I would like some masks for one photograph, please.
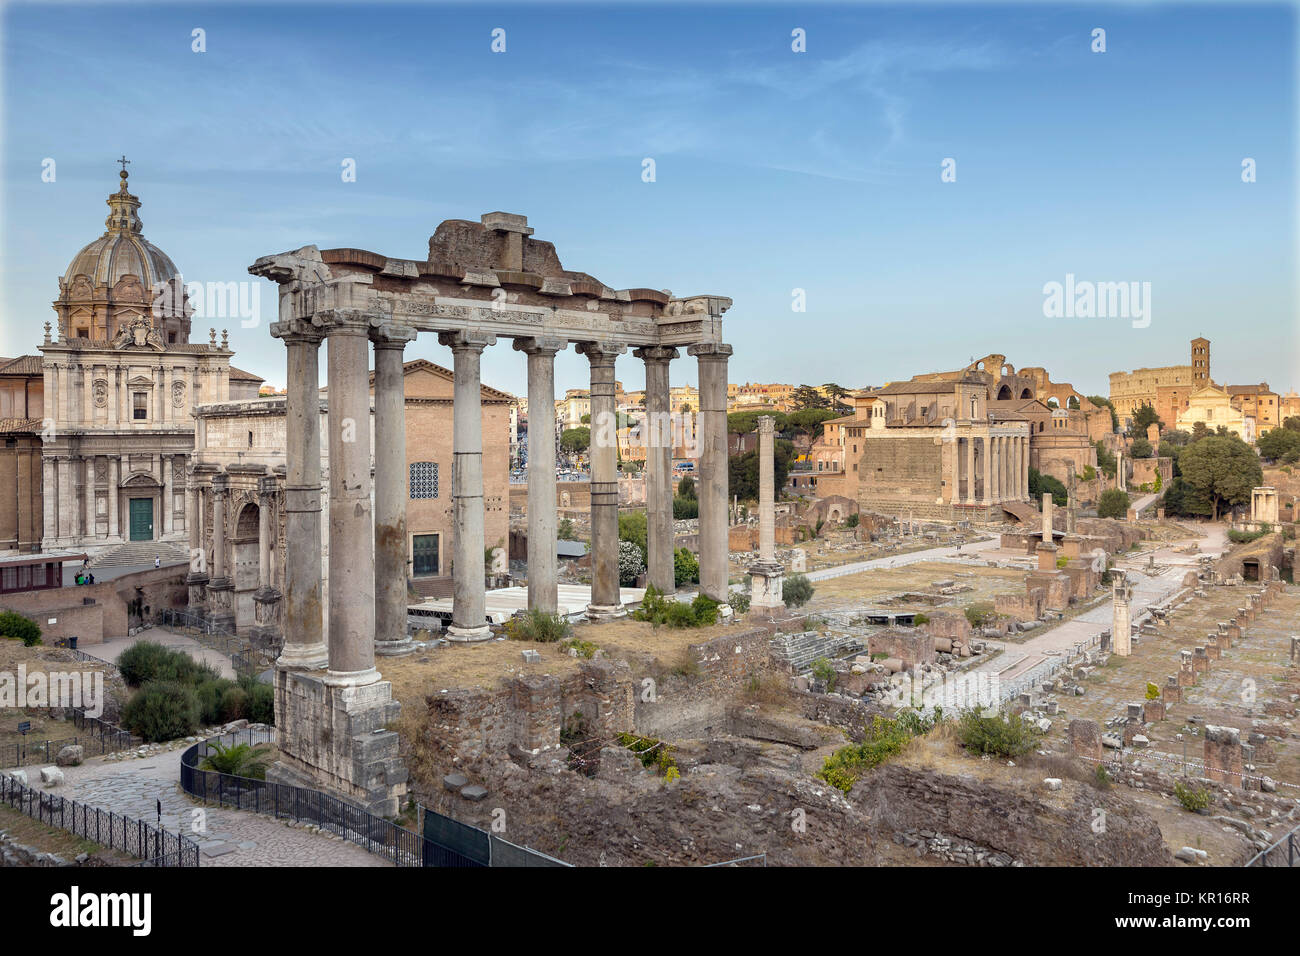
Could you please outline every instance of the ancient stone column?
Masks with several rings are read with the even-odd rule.
[[[774,417],[765,415],[758,418],[759,494],[759,558],[749,569],[751,580],[751,613],[762,616],[769,616],[779,608],[783,608],[783,586],[784,568],[775,558],[775,524],[774,507],[775,493],[774,470]]]
[[[296,320],[273,323],[270,332],[285,343],[287,352],[286,413],[286,478],[284,488],[286,552],[292,558],[285,563],[283,624],[284,644],[276,665],[284,668],[313,669],[327,664],[327,650],[323,636],[322,576],[320,400],[319,389],[319,349],[324,333],[319,323]]]
[[[528,573],[528,608],[553,615],[558,609],[556,451],[554,419],[554,361],[556,353],[568,347],[565,338],[516,338],[512,347],[527,354],[529,418],[527,483]]]
[[[209,619],[218,626],[233,630],[235,621],[233,610],[233,581],[227,576],[227,551],[228,545],[227,522],[227,510],[229,491],[229,479],[225,473],[218,473],[211,479],[214,504],[213,533],[213,551],[211,579],[207,587],[207,592],[210,600]]]
[[[47,456],[42,459],[43,539],[52,540],[58,536],[58,530],[56,524],[57,481],[56,460]]]
[[[968,505],[973,505],[975,501],[975,446],[973,437],[966,437],[966,488],[963,501]]]
[[[698,359],[701,447],[699,508],[700,573],[701,593],[727,606],[729,598],[728,450],[727,431],[727,393],[728,359],[733,350],[730,345],[719,343],[703,343],[690,346],[687,352]]]
[[[644,361],[646,373],[646,423],[642,430],[646,445],[647,465],[646,496],[647,508],[648,582],[663,594],[675,591],[672,464],[673,440],[670,387],[670,362],[680,356],[676,348],[642,347],[633,353]]]
[[[369,317],[343,311],[330,316],[326,324],[327,335],[329,488],[328,672],[324,680],[333,685],[367,685],[380,679],[374,667],[375,614],[374,537],[371,490],[371,416],[369,390]]]
[[[375,652],[387,656],[412,652],[415,648],[407,627],[407,559],[408,551],[406,509],[409,496],[409,468],[406,449],[404,347],[417,336],[415,331],[405,326],[385,323],[371,330],[375,361],[375,457],[374,536]]]
[[[1050,493],[1042,493],[1042,515],[1041,536],[1043,544],[1051,544],[1053,541],[1053,500]]]
[[[185,582],[188,590],[188,608],[191,613],[203,616],[206,611],[206,588],[209,578],[206,556],[204,551],[199,516],[201,504],[197,478],[191,470],[187,477],[186,494],[186,518],[190,565]],[[110,459],[110,478],[116,471],[116,459]],[[116,502],[110,502],[110,514],[116,509]]]
[[[1123,578],[1117,578],[1113,588],[1113,605],[1112,646],[1115,654],[1122,657],[1131,656],[1131,588]]]
[[[615,398],[615,364],[617,356],[626,350],[626,346],[595,342],[579,343],[578,350],[588,358],[590,366],[591,422],[590,468],[592,597],[586,615],[592,619],[607,619],[621,616],[625,613],[621,602],[618,560],[617,412]]]
[[[993,499],[992,476],[992,437],[987,435],[981,439],[983,488],[980,500],[981,504],[988,505]]]
[[[251,634],[255,646],[276,652],[280,651],[281,637],[278,628],[280,593],[274,586],[273,561],[278,545],[277,522],[273,520],[278,481],[274,474],[260,478],[258,484],[259,532],[259,586],[254,595],[255,624]]]
[[[169,535],[173,532],[174,493],[173,472],[173,460],[171,455],[164,455],[162,459],[163,487],[160,519],[163,533]]]
[[[485,521],[482,460],[481,357],[484,348],[495,343],[497,337],[489,332],[468,331],[439,333],[439,342],[452,348],[454,363],[453,481],[452,486],[454,535],[453,582],[453,619],[447,633],[451,640],[467,642],[485,640],[491,637],[485,610]]]
[[[119,459],[115,456],[109,456],[107,463],[107,476],[106,503],[108,522],[108,534],[111,539],[116,539],[119,535],[118,519],[119,499]]]

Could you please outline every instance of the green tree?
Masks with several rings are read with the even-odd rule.
[[[695,500],[697,496],[695,481],[693,477],[686,475],[679,480],[677,488],[677,497],[681,498]]]
[[[1207,497],[1189,486],[1183,477],[1175,477],[1164,492],[1163,503],[1167,514],[1171,516],[1194,517],[1208,517],[1212,511],[1212,505]]]
[[[1136,458],[1152,458],[1154,451],[1151,443],[1146,437],[1138,437],[1133,439],[1130,448],[1131,457]]]
[[[1193,441],[1198,441],[1206,437],[1210,434],[1207,423],[1200,421],[1194,423],[1192,434]]]
[[[792,391],[790,401],[797,410],[810,409],[825,409],[829,407],[830,401],[812,386],[801,384]]]
[[[1283,422],[1282,427],[1288,430],[1300,432],[1300,416],[1288,416]]]
[[[774,428],[778,433],[786,431],[789,426],[788,417],[783,413],[774,411],[754,410],[729,413],[727,419],[729,433],[740,435],[751,433],[758,428],[758,418],[765,415],[774,418]]]
[[[565,430],[560,434],[560,448],[569,454],[580,454],[586,452],[590,446],[590,428],[583,426]]]
[[[618,518],[619,530],[619,540],[628,541],[636,545],[642,554],[643,560],[648,551],[647,543],[648,525],[647,513],[643,510],[621,513]]]
[[[1115,518],[1122,519],[1126,517],[1131,503],[1129,496],[1126,492],[1118,489],[1108,489],[1100,495],[1098,503],[1098,516],[1104,518]]]
[[[557,532],[557,536],[559,540],[571,541],[576,539],[576,532],[572,520],[568,518],[565,518],[560,521]]]
[[[1152,405],[1144,403],[1134,411],[1133,420],[1133,433],[1140,435],[1145,435],[1147,429],[1151,424],[1164,425]]]
[[[1179,462],[1183,477],[1190,488],[1206,497],[1211,505],[1211,519],[1217,521],[1222,507],[1249,503],[1252,489],[1263,482],[1262,470],[1256,452],[1237,437],[1213,435],[1192,443],[1181,452]]]
[[[1029,494],[1032,501],[1039,502],[1043,494],[1050,493],[1054,504],[1061,507],[1068,506],[1068,490],[1062,482],[1050,475],[1043,475],[1036,469],[1030,467],[1028,483]]]
[[[828,420],[839,417],[839,413],[829,408],[808,408],[796,411],[787,416],[788,425],[812,437],[816,437],[821,432],[823,423]]]
[[[686,548],[677,548],[674,553],[674,576],[676,586],[680,587],[685,584],[698,581],[699,577],[699,562],[695,555]]]
[[[1104,441],[1100,440],[1095,442],[1098,463],[1098,467],[1107,477],[1114,478],[1117,472],[1117,461],[1116,456],[1107,449]]]
[[[729,458],[729,491],[743,500],[758,498],[759,461],[757,451],[752,451]],[[782,439],[777,439],[774,445],[774,486],[778,494],[785,485],[788,475],[790,463],[794,456],[794,447],[792,442]]]
[[[1260,435],[1257,441],[1257,448],[1262,458],[1287,464],[1292,464],[1300,460],[1300,432],[1282,427],[1272,429]]]
[[[807,603],[812,597],[815,589],[805,574],[795,572],[785,578],[783,586],[783,600],[788,608],[797,608]]]

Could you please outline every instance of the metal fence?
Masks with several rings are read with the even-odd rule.
[[[275,741],[274,732],[269,730],[242,730],[198,743],[186,750],[181,759],[181,787],[188,794],[206,802],[215,802],[219,807],[244,810],[317,826],[400,866],[424,866],[423,841],[419,835],[334,796],[320,791],[200,769],[201,762],[214,748],[210,745],[217,740],[224,746],[243,744],[255,745]]]
[[[519,846],[480,828],[455,819],[421,806],[424,823],[423,828],[425,867],[568,867],[572,865],[528,847]]]
[[[193,637],[204,647],[218,652],[230,658],[233,668],[237,674],[251,674],[261,667],[270,666],[269,662],[262,661],[259,654],[251,645],[250,641],[227,629],[201,617],[184,611],[169,609],[163,609],[155,615],[156,623],[181,630]]]
[[[198,845],[187,838],[139,820],[85,805],[77,801],[30,788],[8,775],[0,778],[0,801],[35,820],[62,829],[106,847],[125,852],[151,865],[174,867],[197,867],[199,863]]]
[[[1249,860],[1244,866],[1248,867],[1294,867],[1300,864],[1300,826],[1297,826],[1272,845]]]
[[[58,740],[28,741],[24,740],[0,749],[0,765],[8,767],[18,767],[41,763],[52,763],[63,746],[82,745],[85,757],[98,756],[135,748],[143,744],[143,740],[116,726],[97,718],[88,717],[81,711],[73,711],[71,718],[74,724],[81,733],[75,736]]]

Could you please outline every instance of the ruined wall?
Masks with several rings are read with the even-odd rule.
[[[849,799],[860,804],[874,823],[900,833],[912,830],[934,831],[992,849],[1029,865],[1076,866],[1165,866],[1173,863],[1156,822],[1116,791],[1104,792],[1067,780],[1068,789],[1042,799],[1016,788],[1000,786],[965,775],[957,776],[890,763],[871,774],[853,788]],[[1107,823],[1102,833],[1093,832],[1094,808],[1105,811]]]
[[[149,618],[163,609],[184,609],[188,600],[188,591],[183,581],[187,568],[172,567],[146,570],[90,585],[12,593],[0,596],[0,605],[35,620],[42,627],[44,640],[77,635],[80,647],[126,636],[129,622],[128,604],[140,598]],[[85,613],[75,611],[89,598],[99,610]],[[50,617],[61,618],[54,626],[47,623]],[[69,615],[70,619],[64,620],[61,615]]]
[[[937,445],[929,431],[916,437],[888,436],[871,439],[865,442],[863,455],[856,462],[850,457],[850,466],[857,465],[858,499],[863,509],[886,514],[905,516],[911,513],[920,518],[948,518],[951,510],[947,504],[936,505],[936,501],[946,496],[943,480],[942,445]]]

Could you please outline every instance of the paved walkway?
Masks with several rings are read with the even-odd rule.
[[[156,625],[150,628],[140,630],[136,636],[118,638],[98,644],[80,646],[79,650],[105,661],[115,663],[122,652],[139,641],[147,641],[185,652],[197,660],[208,663],[219,670],[222,676],[233,679],[236,675],[230,657],[216,650],[203,646],[193,637],[166,627]]]
[[[265,815],[204,805],[193,800],[180,789],[180,759],[186,748],[180,748],[149,758],[108,763],[99,757],[78,766],[63,768],[65,782],[57,787],[41,788],[38,768],[27,768],[31,787],[152,823],[156,822],[158,801],[162,802],[162,825],[170,832],[180,832],[200,845],[200,866],[391,866],[389,862],[353,844],[325,835],[290,827]],[[204,832],[196,832],[196,810],[201,810]]]
[[[1181,588],[1186,571],[1196,569],[1199,554],[1218,555],[1226,544],[1226,525],[1207,525],[1196,528],[1196,536],[1162,546],[1149,553],[1154,560],[1154,570],[1148,571],[1148,555],[1116,559],[1115,566],[1126,570],[1128,579],[1133,584],[1132,619],[1134,623],[1151,606],[1159,603]],[[996,673],[1003,684],[1008,684],[1048,658],[1073,648],[1074,644],[1090,641],[1113,624],[1113,612],[1110,600],[1103,600],[1099,605],[1081,613],[1069,620],[1037,633],[1023,643],[988,642],[991,648],[1004,650],[1003,654],[974,668],[973,672]],[[1178,549],[1197,542],[1201,551],[1193,554],[1183,554]]]
[[[960,550],[950,545],[829,567],[807,572],[806,577],[812,581],[819,581],[875,569],[898,567],[920,562],[940,560],[953,561],[973,561],[980,564],[986,559],[977,556],[983,552],[999,548],[999,539],[995,537],[962,545]]]

